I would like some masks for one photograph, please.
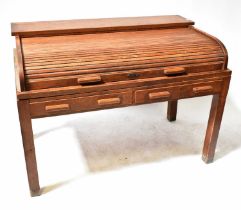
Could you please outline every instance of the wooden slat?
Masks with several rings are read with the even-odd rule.
[[[180,16],[153,16],[151,17],[143,17],[121,18],[114,18],[92,19],[75,20],[55,21],[49,21],[17,23],[12,23],[12,35],[16,36],[17,35],[41,35],[52,34],[75,33],[87,33],[101,31],[129,30],[146,29],[160,28],[173,27],[186,27],[195,23]]]
[[[188,48],[183,46],[178,47],[177,45],[175,49],[170,49],[167,47],[160,49],[160,47],[153,47],[149,46],[146,48],[134,48],[122,50],[103,51],[103,50],[99,52],[95,51],[94,53],[89,51],[85,52],[81,51],[83,53],[77,52],[79,51],[73,52],[71,53],[73,54],[65,54],[65,51],[61,54],[48,54],[48,58],[46,55],[42,56],[34,57],[25,56],[25,66],[28,67],[35,66],[43,64],[60,63],[77,62],[84,61],[91,61],[92,59],[99,60],[105,60],[107,55],[109,60],[113,60],[119,57],[124,58],[140,57],[144,55],[151,55],[155,53],[158,54],[173,54],[183,52],[183,53],[194,52],[204,52],[209,51],[207,52],[214,51],[221,51],[220,47],[216,46],[211,46],[207,44],[200,43],[197,45],[188,45]]]
[[[95,47],[94,49],[104,49],[108,48],[113,49],[119,49],[119,47],[138,46],[146,46],[146,44],[150,45],[151,43],[155,44],[162,43],[162,44],[167,43],[171,41],[179,41],[183,40],[194,41],[189,38],[197,39],[208,40],[207,37],[189,28],[182,29],[170,29],[141,31],[108,33],[96,34],[74,35],[57,36],[43,37],[33,37],[23,38],[23,43],[26,49],[27,50],[35,52],[43,51],[49,51],[50,50],[55,52],[60,51],[68,49],[72,50],[77,48],[79,50],[85,50],[92,49],[93,51],[93,46]],[[111,44],[117,44],[114,46]]]
[[[185,65],[201,64],[207,62],[215,62],[222,61],[225,59],[222,57],[218,57],[214,56],[204,57],[198,56],[200,57],[194,57],[187,59],[180,59],[175,61],[171,60],[165,62],[161,62],[157,59],[147,60],[136,62],[129,62],[125,65],[120,66],[120,63],[116,63],[115,65],[111,66],[106,65],[102,65],[97,68],[95,67],[93,68],[89,67],[81,68],[77,66],[73,69],[71,66],[70,68],[66,67],[61,68],[62,72],[58,72],[58,69],[54,69],[54,71],[45,73],[44,69],[33,74],[28,74],[28,76],[26,81],[27,83],[28,79],[39,78],[50,77],[59,76],[76,75],[88,73],[107,72],[112,72],[126,70],[131,70],[153,68],[153,67],[160,68],[164,66]]]
[[[207,38],[199,33],[196,32],[192,29],[186,28],[184,29],[176,29],[154,30],[144,31],[122,32],[95,34],[75,35],[59,36],[43,37],[23,38],[23,42],[27,51],[35,53],[37,51],[38,53],[43,52],[62,52],[63,49],[72,51],[76,49],[79,50],[89,50],[94,48],[95,50],[100,49],[117,49],[130,46],[134,47],[138,47],[153,44],[167,44],[171,42],[182,42],[183,39],[189,42],[195,41],[208,40]],[[171,46],[175,48],[175,44]],[[115,46],[112,45],[115,44]]]
[[[25,65],[25,69],[28,70],[41,69],[61,66],[61,67],[73,65],[83,65],[81,66],[92,64],[103,64],[111,62],[125,61],[129,61],[149,59],[154,57],[165,58],[171,58],[187,56],[202,54],[219,54],[224,55],[219,47],[214,47],[204,48],[200,47],[200,49],[194,49],[190,48],[185,50],[186,49],[169,50],[163,51],[159,50],[155,50],[150,48],[150,51],[144,52],[140,50],[139,52],[133,53],[126,52],[126,54],[119,53],[111,54],[106,55],[101,53],[100,55],[96,56],[77,56],[74,54],[70,57],[59,60],[57,59],[42,60],[38,60],[38,62],[34,62],[26,64]],[[26,57],[25,60],[29,60]]]
[[[166,55],[158,55],[148,56],[141,58],[123,59],[113,60],[109,60],[86,62],[71,63],[59,64],[53,64],[42,66],[35,66],[30,68],[30,67],[26,68],[27,72],[31,74],[35,74],[37,70],[41,73],[45,72],[45,70],[49,71],[51,69],[70,69],[72,68],[81,70],[81,69],[85,70],[86,69],[98,69],[102,67],[108,67],[110,68],[114,66],[142,64],[156,62],[163,63],[163,65],[167,62],[184,61],[200,59],[205,58],[216,58],[223,57],[223,54],[219,52],[214,51],[209,53],[207,52],[190,53],[189,55],[182,54]],[[50,72],[56,72],[56,70],[52,71]]]

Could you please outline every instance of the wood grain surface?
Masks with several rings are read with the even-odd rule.
[[[196,67],[205,66],[206,70],[215,70],[222,69],[225,59],[222,49],[219,44],[215,42],[211,39],[191,28],[179,28],[177,29],[149,30],[143,31],[122,32],[95,34],[42,37],[22,38],[22,45],[23,49],[26,83],[27,90],[35,90],[45,88],[72,86],[79,84],[78,79],[81,75],[92,75],[97,73],[104,78],[102,82],[108,82],[126,80],[131,80],[126,74],[133,71],[137,72],[142,78],[149,77],[156,77],[157,71],[162,76],[164,66],[167,73],[169,67],[189,68],[182,71],[195,72]],[[149,76],[145,75],[147,70],[150,70]]]
[[[44,35],[74,33],[88,33],[102,31],[130,30],[151,29],[157,28],[176,27],[186,27],[194,24],[194,22],[177,15],[167,15],[169,16],[164,16],[130,17],[113,18],[91,19],[72,20],[52,21],[26,22],[24,23],[12,23],[12,35],[28,35],[28,36],[32,35],[36,36],[40,35]]]

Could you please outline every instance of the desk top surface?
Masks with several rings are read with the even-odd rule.
[[[70,33],[86,33],[100,31],[130,30],[131,29],[150,29],[172,27],[183,27],[195,24],[194,22],[180,16],[176,15],[168,15],[166,16],[128,17],[116,18],[89,19],[75,20],[48,21],[32,22],[12,23],[12,35],[17,36],[17,35],[21,36],[36,35],[57,34]]]

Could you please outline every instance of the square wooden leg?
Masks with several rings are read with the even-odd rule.
[[[177,105],[178,101],[176,100],[172,101],[168,101],[167,117],[168,120],[170,121],[174,121],[176,120],[177,110]]]
[[[18,103],[19,118],[20,122],[22,137],[25,159],[27,172],[30,191],[32,196],[35,196],[40,195],[40,190],[38,174],[37,167],[35,152],[34,140],[33,135],[31,119],[29,107],[29,101],[27,100],[19,100]]]
[[[203,150],[202,158],[204,162],[209,163],[213,161],[215,152],[216,145],[221,123],[226,100],[226,98],[229,86],[230,78],[226,78],[223,82],[223,87],[221,93],[213,96],[211,108],[206,133]]]

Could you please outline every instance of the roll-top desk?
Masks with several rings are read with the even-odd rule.
[[[12,35],[16,37],[16,47],[14,51],[18,108],[29,183],[32,195],[40,195],[40,189],[37,168],[31,119],[74,113],[159,102],[168,101],[167,120],[172,121],[176,120],[177,104],[179,99],[209,95],[213,95],[211,109],[204,144],[202,158],[207,163],[212,162],[214,154],[231,75],[231,71],[227,69],[228,56],[224,45],[217,39],[195,28],[193,22],[180,16],[159,16],[155,17],[143,17],[83,20],[53,21],[25,23],[12,23]]]

